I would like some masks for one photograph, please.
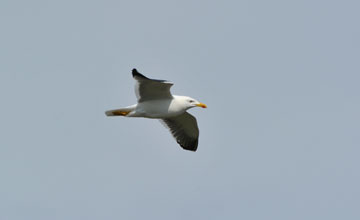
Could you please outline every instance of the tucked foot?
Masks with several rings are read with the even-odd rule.
[[[108,116],[124,116],[128,115],[131,111],[117,110],[109,110],[111,111],[107,111],[104,113]]]

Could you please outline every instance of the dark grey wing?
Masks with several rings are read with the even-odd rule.
[[[168,127],[171,133],[181,147],[186,150],[195,151],[197,150],[199,134],[199,131],[196,118],[190,114],[186,112],[178,116],[169,118],[161,119],[161,120],[166,127]]]
[[[165,99],[172,98],[171,94],[170,89],[173,84],[173,83],[163,80],[150,79],[140,73],[135,69],[133,69],[132,72],[133,77],[137,82],[135,86],[135,91],[138,101],[138,102],[142,102],[150,100]]]

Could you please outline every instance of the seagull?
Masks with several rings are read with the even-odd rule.
[[[135,68],[132,72],[133,77],[136,81],[135,87],[135,91],[137,99],[137,104],[118,109],[110,110],[104,113],[109,116],[140,117],[154,119],[159,119],[170,131],[172,135],[183,149],[191,151],[196,151],[198,146],[199,132],[196,118],[187,112],[188,109],[195,107],[207,108],[206,105],[188,96],[179,96],[171,94],[170,89],[173,85],[173,83],[166,80],[151,79],[138,72]]]

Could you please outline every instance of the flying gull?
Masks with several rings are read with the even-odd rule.
[[[173,95],[171,94],[170,89],[173,83],[163,80],[150,79],[140,73],[135,68],[132,71],[133,78],[136,80],[135,91],[138,103],[130,106],[118,109],[106,111],[107,116],[143,117],[145,118],[160,119],[163,123],[170,131],[173,136],[181,147],[186,150],[195,151],[197,150],[199,134],[196,118],[185,111],[193,107],[199,107],[206,108],[206,105],[190,97]]]

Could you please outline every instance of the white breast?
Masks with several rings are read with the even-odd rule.
[[[162,99],[160,100],[154,100],[142,102],[138,103],[137,107],[136,108],[137,116],[141,117],[154,118],[167,118],[176,116],[181,114],[185,112],[186,108],[180,104],[182,103],[180,102],[179,102],[175,99]]]

